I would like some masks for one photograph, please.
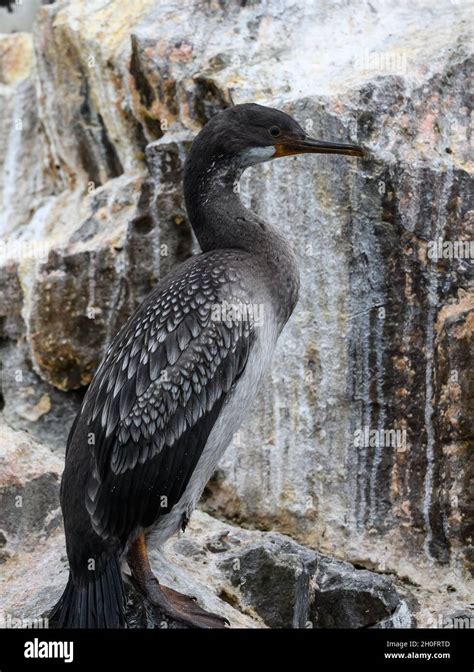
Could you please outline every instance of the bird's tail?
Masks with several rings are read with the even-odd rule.
[[[124,586],[121,574],[119,557],[116,553],[108,559],[103,569],[97,576],[95,572],[90,572],[91,576],[81,581],[76,580],[70,571],[68,582],[62,596],[50,614],[49,619],[52,626],[60,628],[118,628],[125,627],[125,595]]]

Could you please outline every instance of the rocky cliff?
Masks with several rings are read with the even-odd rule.
[[[233,103],[254,101],[286,109],[313,135],[324,139],[357,141],[368,149],[368,159],[358,163],[342,157],[292,158],[256,167],[243,176],[242,197],[265,219],[278,222],[300,257],[302,281],[300,303],[285,331],[255,412],[241,429],[206,491],[205,510],[224,520],[269,533],[241,532],[265,566],[273,534],[284,533],[300,544],[292,554],[311,556],[308,584],[313,585],[317,553],[369,570],[375,584],[389,573],[400,588],[407,581],[417,595],[418,621],[426,624],[467,605],[473,564],[470,450],[472,446],[474,304],[472,170],[468,71],[472,64],[468,2],[400,2],[395,9],[384,2],[186,2],[86,0],[57,2],[38,11],[33,32],[0,35],[0,285],[1,406],[3,423],[21,433],[13,440],[7,427],[0,436],[5,450],[3,552],[11,594],[21,585],[39,535],[54,557],[60,547],[57,483],[67,432],[85,389],[111,337],[159,278],[197,249],[184,210],[180,184],[183,161],[191,139],[213,113]],[[232,604],[275,627],[284,623],[343,624],[322,599],[289,597],[290,603],[307,606],[279,619],[258,606],[266,597],[245,592],[231,572],[224,573]],[[9,494],[20,486],[38,494],[45,509],[42,525]],[[28,476],[18,475],[11,447],[27,440]],[[400,607],[394,601],[368,624],[380,623]],[[198,519],[205,530],[219,524],[206,516]],[[12,598],[6,607],[21,617],[19,602]],[[368,625],[354,617],[349,626]],[[347,570],[338,565],[339,581]]]

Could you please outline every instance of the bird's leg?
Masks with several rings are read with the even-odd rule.
[[[227,620],[219,615],[208,612],[199,607],[194,598],[187,596],[160,584],[158,580],[153,573],[148,558],[145,536],[142,534],[131,544],[128,556],[128,562],[133,578],[139,589],[147,598],[151,604],[161,609],[165,614],[174,619],[196,628],[222,628],[229,624]]]

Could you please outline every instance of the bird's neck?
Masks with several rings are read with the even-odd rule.
[[[272,249],[281,253],[281,247],[288,248],[288,243],[275,226],[264,222],[254,213],[244,206],[240,198],[239,184],[243,169],[237,162],[230,160],[225,161],[221,158],[187,165],[185,170],[184,185],[184,195],[189,219],[203,252],[215,249],[242,249],[252,253],[271,254]]]
[[[186,206],[192,226],[203,252],[218,249],[238,249],[246,251],[256,257],[271,278],[277,301],[285,312],[284,321],[289,317],[297,299],[299,284],[298,265],[294,254],[287,240],[275,226],[265,222],[243,205],[240,196],[239,183],[243,170],[241,166],[231,160],[202,160],[188,163],[185,170],[184,191]]]

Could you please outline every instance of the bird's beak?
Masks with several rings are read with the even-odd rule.
[[[363,149],[357,145],[341,143],[327,142],[308,137],[300,139],[294,138],[282,139],[281,143],[275,143],[275,153],[272,158],[304,153],[312,153],[335,154],[347,155],[351,156],[364,157],[365,153]]]

